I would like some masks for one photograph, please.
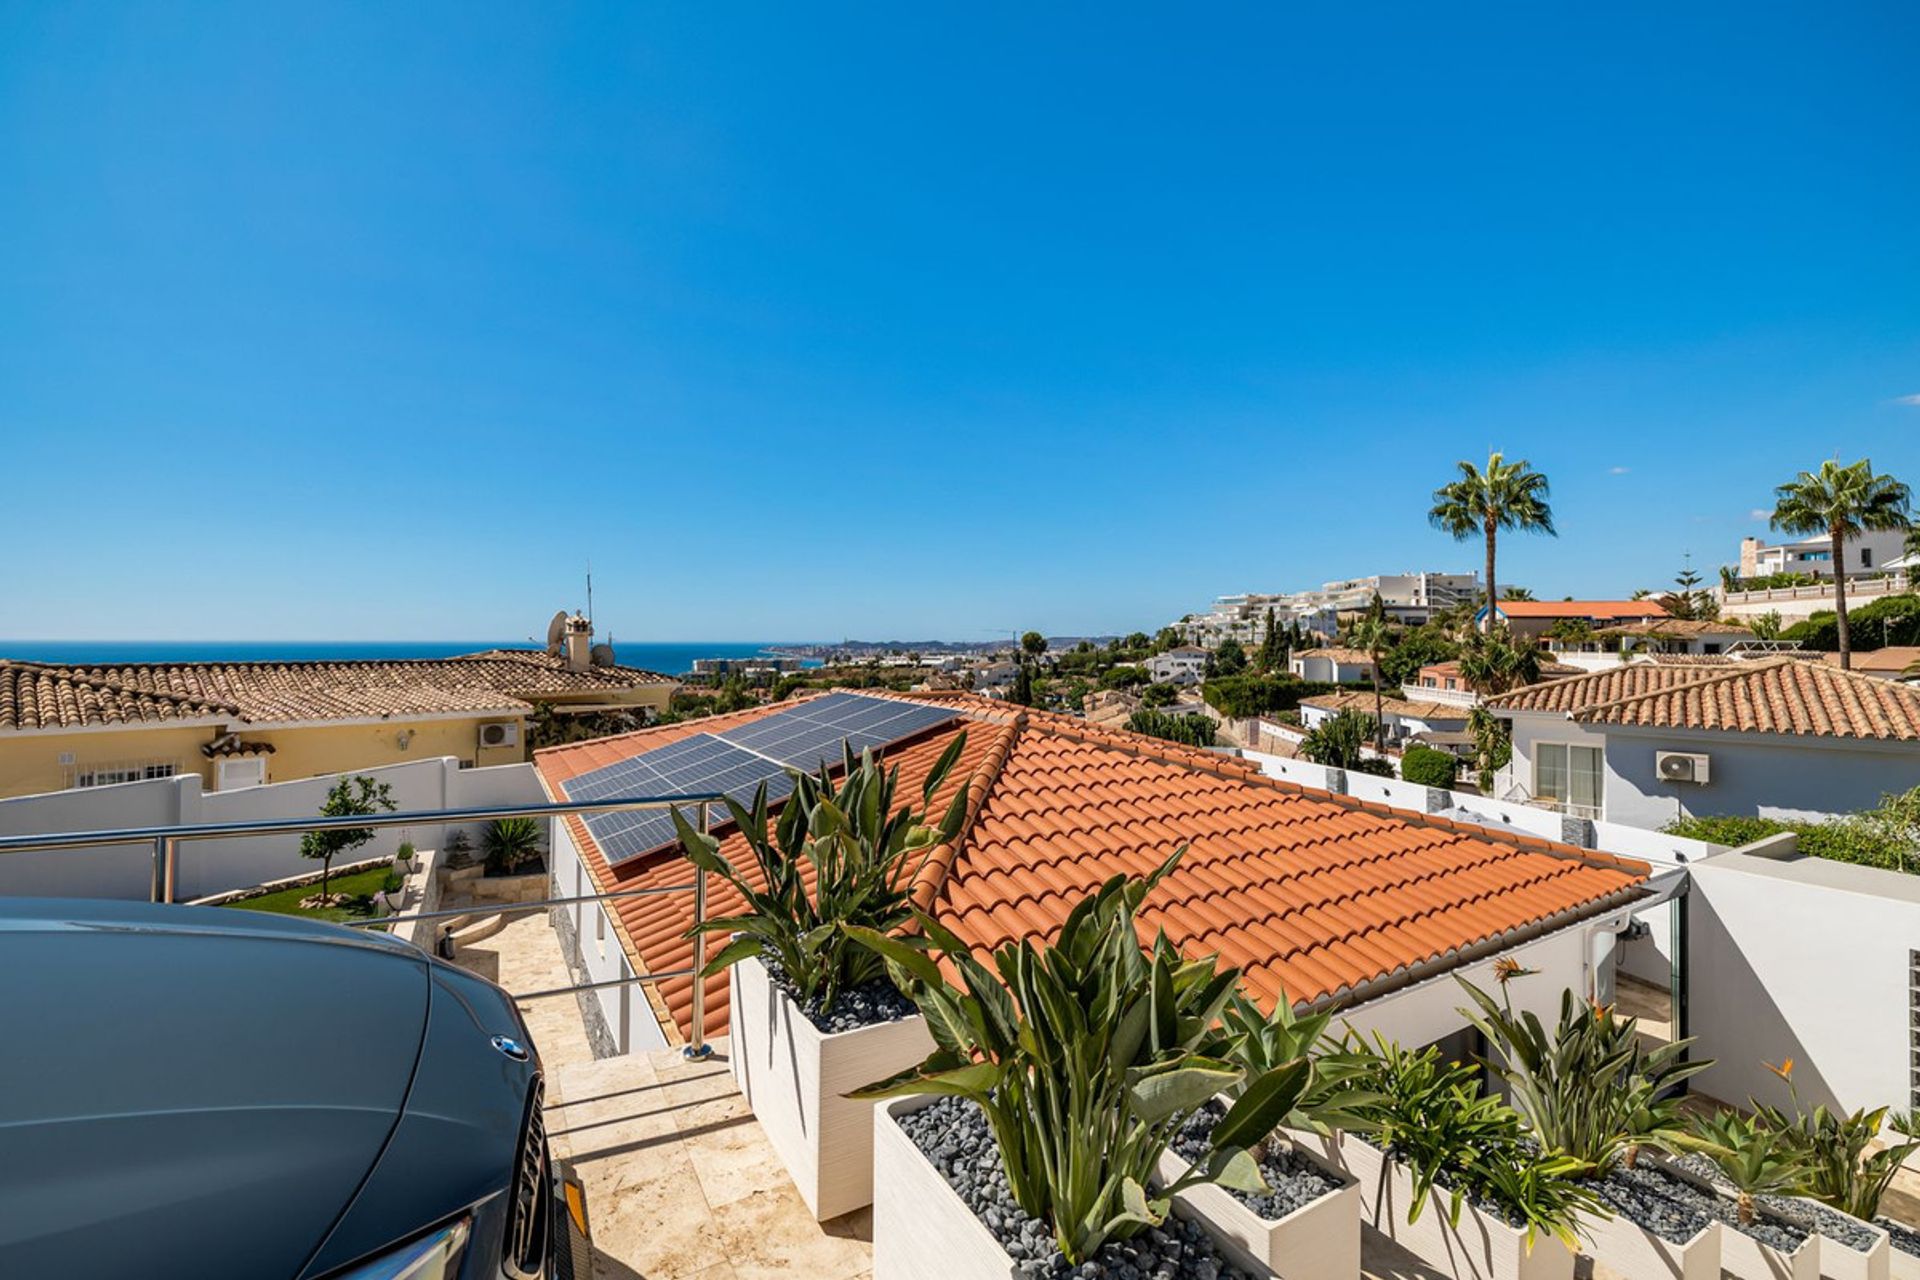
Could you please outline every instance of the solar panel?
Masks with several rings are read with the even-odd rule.
[[[841,763],[844,742],[856,752],[883,748],[958,717],[955,710],[940,707],[837,691],[718,734],[699,733],[577,777],[562,785],[569,798],[578,801],[723,793],[746,805],[763,782],[773,804],[785,799],[793,790],[788,768],[812,771]],[[611,866],[671,845],[677,839],[669,810],[648,810],[586,816],[583,820]],[[715,812],[715,823],[725,820],[724,808]]]

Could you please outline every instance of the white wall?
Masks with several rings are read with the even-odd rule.
[[[1920,877],[1800,856],[1773,859],[1735,851],[1692,864],[1688,917],[1690,1032],[1700,1040],[1696,1056],[1715,1058],[1716,1065],[1694,1080],[1696,1089],[1726,1101],[1786,1104],[1786,1088],[1761,1064],[1795,1060],[1794,1080],[1804,1100],[1850,1111],[1887,1105],[1904,1111],[1915,1105],[1911,1060],[1912,952],[1920,949]]]
[[[214,793],[204,792],[196,775],[0,800],[0,836],[281,819],[315,815],[335,777],[327,776]],[[0,895],[146,899],[151,891],[153,849],[149,846],[103,847],[0,855]],[[389,784],[397,811],[545,802],[545,796],[529,763],[460,770],[457,759],[444,757],[358,771]],[[310,871],[316,864],[300,856],[298,834],[182,841],[177,849],[175,897],[182,901]],[[361,858],[391,854],[404,838],[423,849],[438,846],[444,833],[440,827],[378,829],[374,840],[350,856]]]
[[[585,972],[587,982],[613,981],[634,976],[611,918],[612,903],[590,902],[566,906],[578,951],[571,959]],[[628,983],[591,992],[610,1031],[617,1053],[644,1052],[667,1047],[667,1040],[641,984]],[[596,891],[565,822],[554,822],[551,843],[554,897],[578,897]],[[693,902],[687,895],[687,909],[690,922]]]

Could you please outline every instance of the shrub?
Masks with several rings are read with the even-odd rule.
[[[1126,724],[1127,730],[1162,739],[1200,747],[1210,747],[1215,743],[1216,727],[1212,719],[1200,714],[1182,715],[1143,708],[1131,714]]]
[[[493,820],[482,834],[482,849],[488,873],[497,875],[512,874],[539,858],[542,854],[543,834],[538,820],[530,817],[510,817]]]
[[[721,856],[718,836],[699,832],[676,807],[672,817],[688,858],[702,871],[723,878],[745,898],[749,914],[707,920],[687,933],[741,934],[708,961],[701,976],[710,976],[743,959],[767,953],[778,963],[797,1002],[824,1011],[841,992],[884,977],[887,968],[877,952],[851,942],[845,930],[852,926],[890,934],[912,922],[911,885],[932,849],[955,838],[965,817],[966,788],[959,788],[938,827],[928,824],[926,806],[957,763],[967,737],[962,733],[946,748],[923,783],[919,807],[893,804],[898,771],[885,771],[869,751],[856,758],[846,749],[844,775],[838,784],[824,762],[817,776],[790,770],[794,792],[771,823],[766,783],[757,788],[750,807],[727,798],[728,813],[748,844],[761,876],[758,885]]]
[[[1201,686],[1202,699],[1224,716],[1237,719],[1296,709],[1304,697],[1342,690],[1345,686],[1324,682],[1307,682],[1285,673],[1271,676],[1250,675],[1222,676],[1207,681]]]
[[[1309,760],[1324,766],[1350,769],[1359,768],[1363,758],[1362,750],[1374,736],[1375,724],[1373,717],[1354,709],[1347,709],[1330,716],[1308,732],[1300,744],[1300,754]]]
[[[1881,597],[1849,609],[1850,637],[1853,650],[1861,652],[1892,646],[1920,644],[1920,596],[1911,593]],[[1833,611],[1820,611],[1780,632],[1780,639],[1800,641],[1803,648],[1831,652],[1838,650],[1837,618]]]
[[[1400,775],[1406,781],[1429,787],[1450,789],[1455,784],[1458,762],[1451,753],[1423,745],[1417,744],[1407,748],[1401,760]]]
[[[1102,689],[1116,689],[1133,688],[1151,682],[1151,676],[1143,667],[1132,665],[1117,665],[1100,674],[1097,681],[1098,687]]]
[[[941,1093],[974,1101],[989,1121],[1014,1200],[1029,1214],[1050,1225],[1062,1256],[1077,1267],[1109,1241],[1123,1240],[1164,1221],[1174,1193],[1208,1180],[1247,1191],[1265,1187],[1246,1146],[1267,1136],[1296,1105],[1309,1074],[1307,1061],[1295,1059],[1253,1078],[1213,1131],[1215,1155],[1173,1185],[1149,1191],[1157,1163],[1188,1112],[1240,1080],[1240,1073],[1218,1056],[1224,1040],[1215,1023],[1239,977],[1235,969],[1216,970],[1216,956],[1187,960],[1162,933],[1144,947],[1134,926],[1137,906],[1185,852],[1184,845],[1146,879],[1113,878],[1071,910],[1055,944],[1040,950],[1027,938],[993,952],[994,973],[973,957],[963,942],[929,916],[918,916],[923,946],[867,928],[847,932],[887,960],[896,982],[921,1008],[939,1046],[920,1066],[852,1094],[859,1099]],[[960,978],[950,981],[931,951]]]
[[[1153,683],[1147,685],[1141,692],[1142,706],[1148,708],[1159,708],[1171,705],[1177,700],[1177,691],[1171,683]]]
[[[1821,821],[1790,821],[1739,815],[1705,816],[1678,819],[1661,828],[1668,833],[1736,847],[1782,832],[1795,832],[1799,853],[1809,856],[1909,873],[1920,873],[1920,822],[1916,822],[1916,811],[1920,811],[1920,787],[1901,796],[1887,796],[1878,809]]]

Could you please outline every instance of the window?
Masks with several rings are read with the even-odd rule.
[[[1603,774],[1601,748],[1562,743],[1536,744],[1534,760],[1534,792],[1539,799],[1551,801],[1568,813],[1586,817],[1598,817],[1600,812]]]
[[[216,772],[216,790],[222,791],[262,785],[266,782],[266,761],[262,756],[225,758],[218,761]]]
[[[1871,549],[1863,546],[1860,550],[1861,563],[1863,567],[1871,567],[1873,562]]]
[[[81,788],[110,785],[172,777],[177,771],[176,763],[171,761],[149,761],[143,762],[81,766],[73,776],[72,787]]]

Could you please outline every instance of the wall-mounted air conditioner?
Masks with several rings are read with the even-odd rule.
[[[1656,757],[1656,769],[1660,778],[1665,781],[1703,784],[1709,781],[1709,756],[1701,753],[1657,752]]]
[[[520,724],[516,721],[483,723],[479,726],[478,739],[480,747],[489,749],[502,748],[517,748],[520,744]]]

